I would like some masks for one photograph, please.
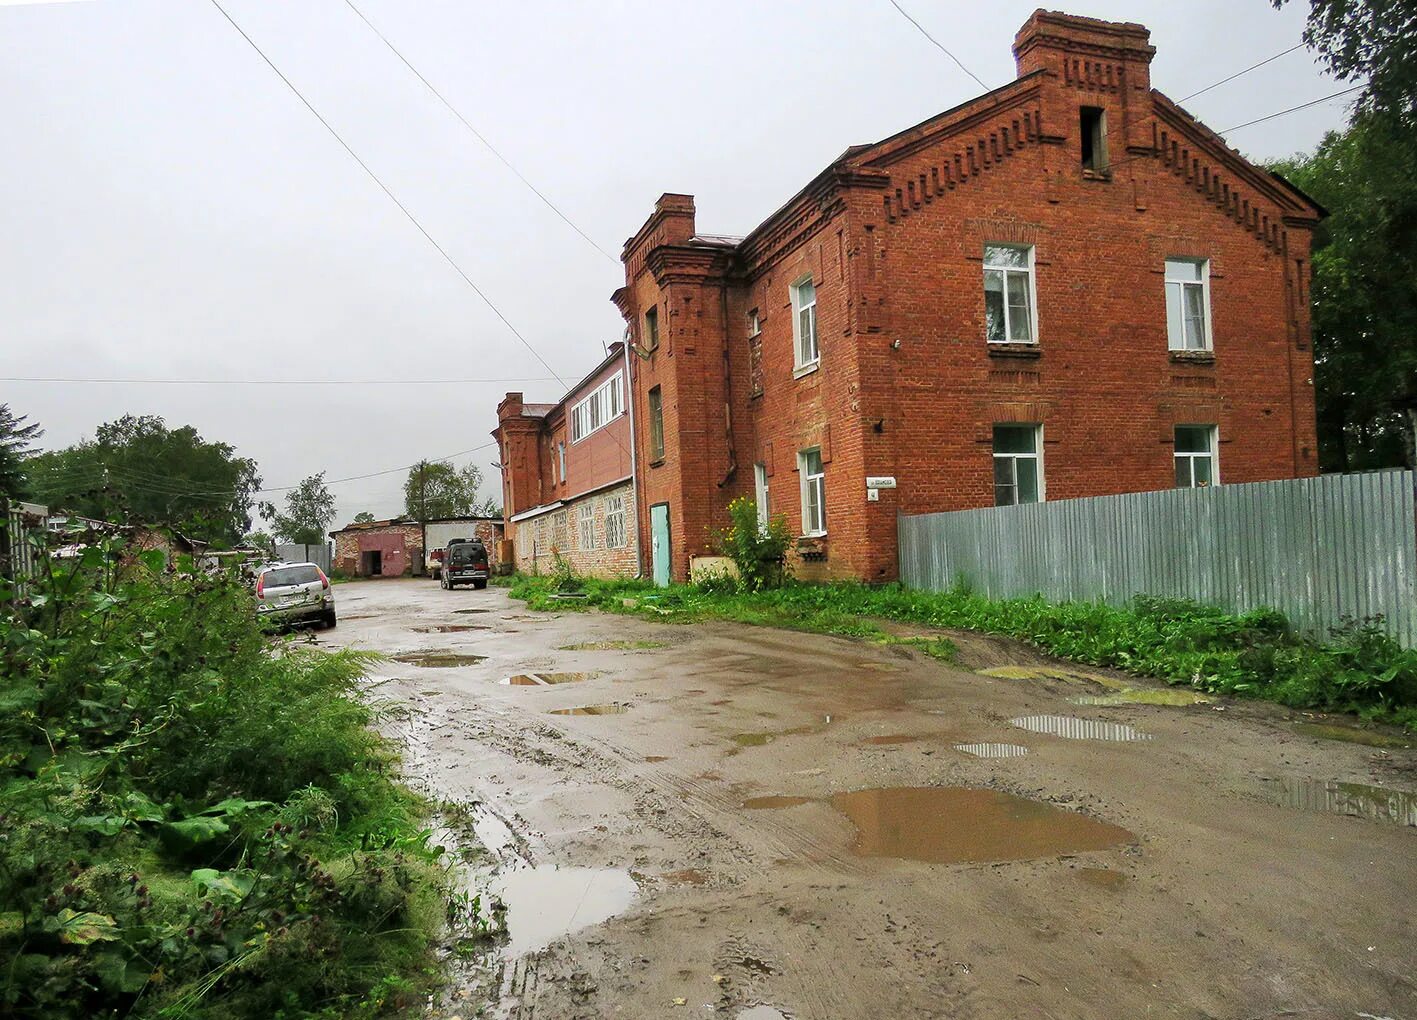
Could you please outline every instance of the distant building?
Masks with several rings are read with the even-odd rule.
[[[504,521],[518,570],[550,572],[559,556],[580,573],[605,576],[632,575],[638,571],[639,547],[630,422],[627,412],[626,353],[623,343],[615,343],[601,363],[556,404],[526,404],[519,393],[508,393],[498,408],[499,425],[496,432],[502,460]]]
[[[626,543],[646,535],[646,569],[657,581],[682,580],[737,495],[754,495],[761,514],[785,515],[797,536],[793,559],[798,576],[891,580],[897,576],[897,515],[1196,485],[1307,476],[1317,471],[1309,312],[1310,234],[1324,211],[1298,189],[1240,155],[1150,84],[1151,47],[1147,28],[1039,10],[1016,35],[1016,80],[874,144],[852,146],[745,238],[698,233],[692,196],[666,193],[622,252],[627,282],[612,296],[628,325],[632,356],[613,356],[559,405],[526,405],[513,393],[498,408],[508,523],[552,517],[534,532],[537,554],[576,547],[574,494],[545,484],[561,448],[551,421],[613,374],[624,381],[599,428],[621,438],[602,470],[570,481],[574,493],[614,486],[635,504]],[[517,561],[529,555],[517,527]]]
[[[487,546],[490,555],[495,558],[498,544],[502,537],[501,519],[468,517],[432,520],[423,525],[409,517],[350,524],[331,534],[335,544],[332,569],[340,575],[364,577],[418,575],[425,573],[425,550],[444,547],[452,538],[477,538]]]

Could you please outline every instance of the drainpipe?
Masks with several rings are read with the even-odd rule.
[[[638,476],[635,405],[635,391],[633,383],[633,363],[630,357],[630,341],[629,330],[627,326],[622,351],[626,375],[627,405],[629,419],[632,495],[636,513],[636,555],[637,559],[635,579],[641,579],[644,575],[643,535],[640,526],[641,514],[639,480]]]

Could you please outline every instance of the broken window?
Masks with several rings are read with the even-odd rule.
[[[997,507],[1042,502],[1043,496],[1041,453],[1041,425],[995,425],[993,429],[993,451],[995,500]]]
[[[1105,109],[1085,106],[1080,109],[1081,166],[1085,170],[1101,173],[1107,171],[1108,164]]]

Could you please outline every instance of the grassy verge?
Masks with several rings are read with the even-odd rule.
[[[519,577],[510,592],[536,610],[592,608],[683,624],[711,618],[872,639],[889,639],[878,621],[887,620],[936,627],[973,630],[1021,639],[1064,659],[1121,669],[1210,692],[1266,699],[1293,707],[1358,713],[1364,717],[1417,729],[1417,652],[1402,649],[1373,625],[1353,625],[1320,642],[1292,632],[1282,615],[1268,609],[1237,615],[1188,601],[1139,597],[1126,609],[1091,603],[1051,603],[1039,597],[993,600],[963,589],[930,594],[894,586],[870,587],[856,584],[794,585],[756,593],[682,586],[659,589],[643,582],[575,579],[583,599],[558,599],[558,581],[552,578]]]
[[[415,1009],[435,976],[433,948],[451,915],[443,871],[423,823],[427,807],[394,780],[392,750],[370,727],[374,712],[357,687],[368,661],[353,653],[326,654],[260,632],[249,592],[236,579],[166,572],[159,555],[137,554],[97,538],[80,560],[61,563],[41,554],[39,577],[0,622],[0,959],[0,1014],[25,1018],[332,1018],[390,1016]]]

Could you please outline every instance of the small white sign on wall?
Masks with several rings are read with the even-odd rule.
[[[869,502],[878,502],[880,494],[878,489],[867,489],[867,498]]]
[[[895,476],[867,476],[866,481],[867,490],[892,489],[896,489],[897,484]]]

